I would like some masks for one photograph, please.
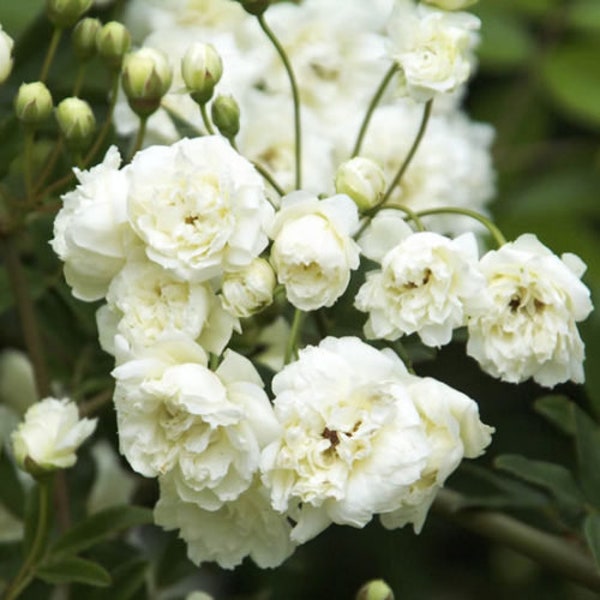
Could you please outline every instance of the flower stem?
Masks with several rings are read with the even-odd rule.
[[[5,591],[3,600],[12,600],[18,597],[23,590],[27,587],[32,580],[35,568],[43,554],[49,526],[52,479],[38,481],[37,489],[39,506],[37,514],[37,520],[36,527],[32,543],[28,554],[15,578]]]
[[[140,123],[135,141],[131,153],[129,157],[129,162],[131,161],[137,152],[141,149],[143,142],[145,136],[148,117],[140,117]]]
[[[297,358],[298,352],[297,353],[298,340],[300,335],[302,323],[305,313],[299,309],[295,309],[292,325],[284,357],[284,364],[288,364],[293,358]]]
[[[372,99],[368,107],[361,125],[357,139],[351,155],[353,157],[357,156],[359,153],[371,119],[375,109],[378,105],[390,81],[399,68],[398,63],[393,63],[385,74]]]
[[[23,167],[24,173],[24,178],[27,201],[28,206],[32,201],[34,191],[32,174],[33,166],[34,129],[26,128],[24,136],[24,163]]]
[[[572,544],[557,536],[543,532],[502,513],[479,509],[461,509],[463,497],[456,492],[446,489],[440,489],[433,505],[433,510],[469,530],[506,546],[561,574],[591,590],[600,591],[600,572],[588,555],[585,554]]]
[[[209,135],[214,135],[215,132],[211,122],[208,115],[206,102],[200,105],[201,116],[206,129]]]
[[[480,222],[486,227],[494,239],[498,247],[500,247],[506,243],[506,239],[500,230],[491,220],[477,212],[469,209],[457,207],[439,207],[441,208],[428,209],[414,213],[419,217],[438,214],[455,214],[467,216]]]
[[[39,81],[44,82],[46,81],[49,72],[50,66],[53,60],[61,38],[62,37],[63,29],[56,26],[53,31],[52,36],[50,42],[41,71],[39,78]]]
[[[301,167],[302,163],[301,117],[300,112],[300,97],[297,82],[290,62],[287,54],[272,30],[268,27],[263,15],[258,15],[257,18],[260,26],[275,48],[281,59],[288,76],[290,83],[293,101],[294,117],[295,151],[295,174],[296,172],[295,185],[296,189],[301,189],[302,177]]]

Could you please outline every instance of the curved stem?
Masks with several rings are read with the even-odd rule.
[[[399,69],[398,63],[393,63],[385,74],[372,99],[368,107],[361,125],[355,145],[352,151],[351,157],[356,157],[359,153],[371,119],[375,109],[378,105],[389,83],[394,75]]]
[[[297,349],[299,334],[300,336],[301,326],[305,313],[299,309],[295,309],[292,325],[285,352],[284,359],[284,364],[288,364],[293,358],[297,358]]]
[[[206,103],[200,104],[200,109],[203,122],[207,131],[209,135],[214,135],[215,132],[211,122],[208,115]]]
[[[135,141],[131,153],[129,157],[129,162],[131,161],[137,152],[141,149],[143,142],[145,136],[148,117],[140,117],[140,123]]]
[[[500,247],[506,243],[506,239],[500,230],[491,220],[477,212],[469,209],[457,207],[440,207],[442,208],[426,209],[415,214],[420,217],[438,214],[456,214],[466,216],[476,220],[484,225],[488,230],[494,239],[498,247]]]
[[[300,110],[300,97],[298,87],[294,73],[286,52],[273,32],[269,27],[264,19],[264,15],[258,15],[257,18],[260,26],[275,48],[281,59],[289,79],[292,92],[294,115],[295,153],[295,173],[296,171],[295,185],[296,189],[300,189],[302,181],[302,173],[301,169],[302,161],[301,119]]]
[[[406,171],[411,163],[425,133],[431,113],[433,102],[433,100],[428,100],[425,105],[419,129],[411,147],[406,157],[384,195],[378,206],[385,204],[390,197],[393,191],[400,182]]]
[[[39,81],[44,82],[47,78],[49,72],[50,66],[53,60],[61,38],[63,32],[62,28],[55,27],[53,31],[52,36],[50,42],[41,71],[39,78]]]
[[[502,513],[487,510],[462,508],[462,496],[456,492],[446,489],[440,489],[433,505],[432,510],[469,530],[506,546],[561,574],[591,590],[600,591],[600,572],[592,560],[572,544],[557,536],[543,532]]]
[[[406,214],[408,219],[412,220],[418,232],[422,232],[427,230],[418,213],[403,205],[394,205],[385,206],[385,210],[397,210]],[[354,236],[355,240],[359,238],[367,227],[374,215],[379,210],[379,206],[377,206],[375,212],[371,214],[372,209],[366,213],[367,217],[356,234]]]

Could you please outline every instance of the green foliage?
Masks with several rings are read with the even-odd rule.
[[[78,582],[93,586],[108,586],[111,582],[111,578],[108,572],[100,565],[94,562],[78,557],[69,556],[53,560],[46,561],[35,570],[35,576],[51,584],[60,584]]]

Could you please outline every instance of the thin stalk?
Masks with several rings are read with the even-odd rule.
[[[82,87],[88,63],[87,62],[83,62],[79,65],[71,96],[78,97]]]
[[[466,529],[504,545],[520,553],[578,583],[593,591],[600,592],[600,572],[590,557],[573,544],[557,536],[543,532],[502,513],[479,509],[461,509],[462,496],[456,492],[441,488],[432,507],[434,511]]]
[[[406,214],[408,219],[410,219],[415,225],[418,232],[426,231],[426,227],[420,218],[418,213],[403,205],[394,205],[385,206],[385,210],[397,210]],[[360,237],[369,224],[372,217],[379,209],[379,204],[377,206],[366,213],[367,217],[353,238],[357,239]],[[373,214],[369,214],[374,210]]]
[[[483,224],[488,230],[494,239],[498,247],[500,247],[506,243],[506,239],[500,230],[491,220],[477,212],[469,209],[457,207],[439,207],[441,208],[428,209],[415,213],[420,217],[438,214],[455,214],[467,216]]]
[[[37,181],[33,191],[33,196],[37,198],[39,195],[41,189],[45,183],[48,177],[54,168],[62,150],[64,142],[63,138],[61,136],[55,144],[53,149],[48,159],[44,168]]]
[[[34,191],[32,171],[33,171],[33,158],[34,136],[34,130],[27,127],[24,136],[24,162],[23,166],[24,174],[24,179],[27,201],[28,206],[32,201]]]
[[[260,26],[275,48],[282,61],[290,82],[293,102],[294,118],[295,152],[295,185],[296,189],[301,189],[302,179],[302,172],[301,168],[302,162],[301,116],[300,111],[300,97],[297,82],[289,59],[285,50],[273,32],[269,27],[264,19],[264,15],[258,15],[257,18]]]
[[[205,102],[200,105],[201,116],[204,124],[207,131],[209,135],[214,135],[215,132],[207,112],[207,106]]]
[[[353,157],[357,156],[359,153],[371,119],[375,109],[378,105],[389,83],[394,75],[399,69],[398,63],[393,63],[385,74],[376,91],[368,107],[362,122],[356,142],[351,155]]]
[[[284,359],[284,364],[288,364],[293,358],[297,358],[297,352],[298,340],[300,333],[302,323],[305,313],[299,309],[295,309],[292,325],[285,352]]]
[[[50,42],[41,71],[39,78],[40,82],[45,82],[47,78],[51,64],[53,60],[61,38],[63,32],[63,28],[55,27],[53,31],[52,36]]]
[[[141,149],[145,135],[147,125],[148,117],[140,117],[140,123],[135,141],[131,153],[129,157],[130,162],[137,152]]]

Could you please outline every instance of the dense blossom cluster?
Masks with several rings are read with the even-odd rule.
[[[467,328],[467,351],[489,374],[515,383],[531,377],[545,386],[582,378],[583,347],[576,325],[592,311],[588,289],[579,281],[585,267],[573,254],[557,258],[531,234],[487,252],[464,216],[443,214],[443,208],[482,210],[494,191],[489,149],[493,133],[488,126],[471,122],[458,105],[471,70],[479,20],[464,12],[448,12],[466,3],[430,2],[430,7],[407,0],[311,0],[270,5],[266,15],[286,50],[298,80],[302,114],[304,184],[296,188],[292,102],[282,62],[241,5],[227,0],[131,1],[128,6],[135,19],[135,35],[149,47],[165,51],[175,64],[199,38],[211,43],[223,60],[223,75],[217,89],[233,95],[242,110],[238,143],[207,132],[196,103],[184,93],[178,65],[170,92],[148,124],[148,145],[123,167],[117,149],[111,146],[103,162],[87,171],[76,170],[79,186],[64,196],[51,241],[75,296],[86,301],[105,300],[96,314],[101,346],[115,357],[115,402],[121,451],[140,475],[158,478],[161,490],[154,517],[161,527],[178,530],[194,563],[213,560],[230,569],[249,556],[261,567],[274,567],[332,523],[363,527],[377,514],[385,527],[421,527],[438,490],[463,459],[482,455],[494,430],[481,422],[477,402],[438,380],[417,376],[391,348],[401,337],[416,334],[427,347],[448,345],[456,328]],[[353,333],[335,338],[322,318],[319,337],[301,345],[302,313],[335,307],[342,298],[358,323]],[[352,160],[354,142],[372,96],[388,72],[395,83],[372,108],[368,135]],[[214,74],[222,67],[209,48],[193,47],[186,57],[185,81],[205,85],[209,70],[198,79],[188,71],[192,60],[208,61]],[[179,139],[173,112],[205,132],[197,137]],[[386,190],[417,139],[421,142],[398,186]],[[126,134],[134,121],[123,104],[117,112],[117,127]],[[275,372],[269,389],[256,364],[261,360]],[[432,109],[422,141],[418,136],[419,122]],[[270,314],[259,321],[253,316],[267,307]],[[265,351],[265,339],[279,338]],[[420,219],[419,210],[437,213]]]

